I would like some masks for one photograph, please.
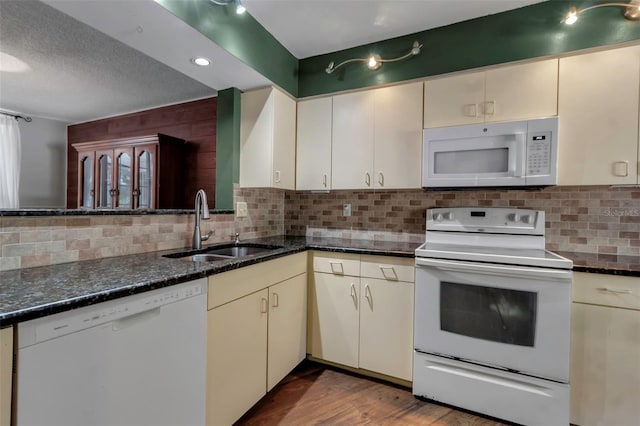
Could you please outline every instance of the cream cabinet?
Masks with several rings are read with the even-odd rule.
[[[559,86],[559,152],[558,185],[638,184],[638,145],[640,62],[640,45],[568,57],[560,59]]]
[[[421,163],[422,135],[421,119],[422,99],[422,83],[413,83],[335,96],[333,98],[332,128],[331,189],[386,189],[417,188],[421,187]]]
[[[331,96],[312,100],[299,101],[297,105],[296,179],[296,190],[331,190],[331,160],[332,138],[332,114],[333,104]]]
[[[557,115],[558,73],[558,59],[551,59],[525,64],[506,66],[485,71],[467,73],[459,75],[434,79],[425,82],[424,93],[424,127],[429,128],[481,123],[519,120],[552,116]]]
[[[240,163],[240,187],[269,187],[287,189],[295,189],[295,148],[296,126],[296,102],[278,89],[274,87],[269,87],[243,93],[241,98]]]
[[[571,423],[581,426],[602,425],[627,425],[638,424],[640,414],[640,278],[608,275],[581,273],[574,273],[572,325],[571,369],[570,383],[571,387]]]
[[[261,263],[209,277],[207,361],[207,425],[230,425],[236,421],[300,362],[305,357],[306,335],[307,256],[305,252]]]
[[[309,343],[308,352],[315,358],[404,380],[410,382],[412,375],[413,332],[413,292],[414,272],[413,259],[318,252],[313,252],[313,277],[311,281],[309,316]]]
[[[0,426],[10,426],[11,422],[12,390],[13,353],[13,327],[0,328]]]

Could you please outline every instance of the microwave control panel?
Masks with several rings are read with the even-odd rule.
[[[549,175],[551,172],[550,168],[551,158],[552,136],[551,132],[536,132],[528,134],[527,149],[527,171],[526,176],[532,176]]]

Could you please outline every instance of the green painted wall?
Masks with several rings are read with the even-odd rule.
[[[217,107],[216,152],[216,182],[215,209],[234,209],[233,184],[239,182],[240,135],[240,122],[241,112],[240,108],[241,96],[240,90],[236,88],[230,88],[218,92]]]
[[[571,5],[586,7],[597,2],[590,2],[553,0],[522,8],[363,46],[301,60],[299,66],[299,98],[402,81],[503,63],[640,39],[640,23],[625,20],[622,16],[624,9],[620,7],[608,7],[585,12],[577,23],[571,26],[560,23]],[[415,39],[424,45],[422,53],[403,62],[384,64],[378,71],[369,71],[363,63],[351,63],[330,74],[326,74],[325,69],[331,60],[337,64],[345,60],[358,57],[363,58],[372,53],[378,53],[384,58],[393,58],[407,53]]]
[[[297,96],[298,84],[298,60],[283,46],[259,23],[248,13],[237,15],[232,5],[222,6],[203,0],[154,0],[159,4],[211,40],[247,64],[293,96]]]

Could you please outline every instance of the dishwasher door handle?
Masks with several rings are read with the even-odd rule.
[[[161,307],[158,307],[141,312],[116,320],[112,322],[112,327],[113,331],[120,331],[131,327],[147,321],[159,315],[161,311]]]

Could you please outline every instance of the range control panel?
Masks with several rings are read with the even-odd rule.
[[[472,232],[512,234],[543,235],[545,226],[544,211],[530,210],[526,209],[453,207],[455,208],[443,208],[427,209],[427,217],[426,230],[431,231]]]

